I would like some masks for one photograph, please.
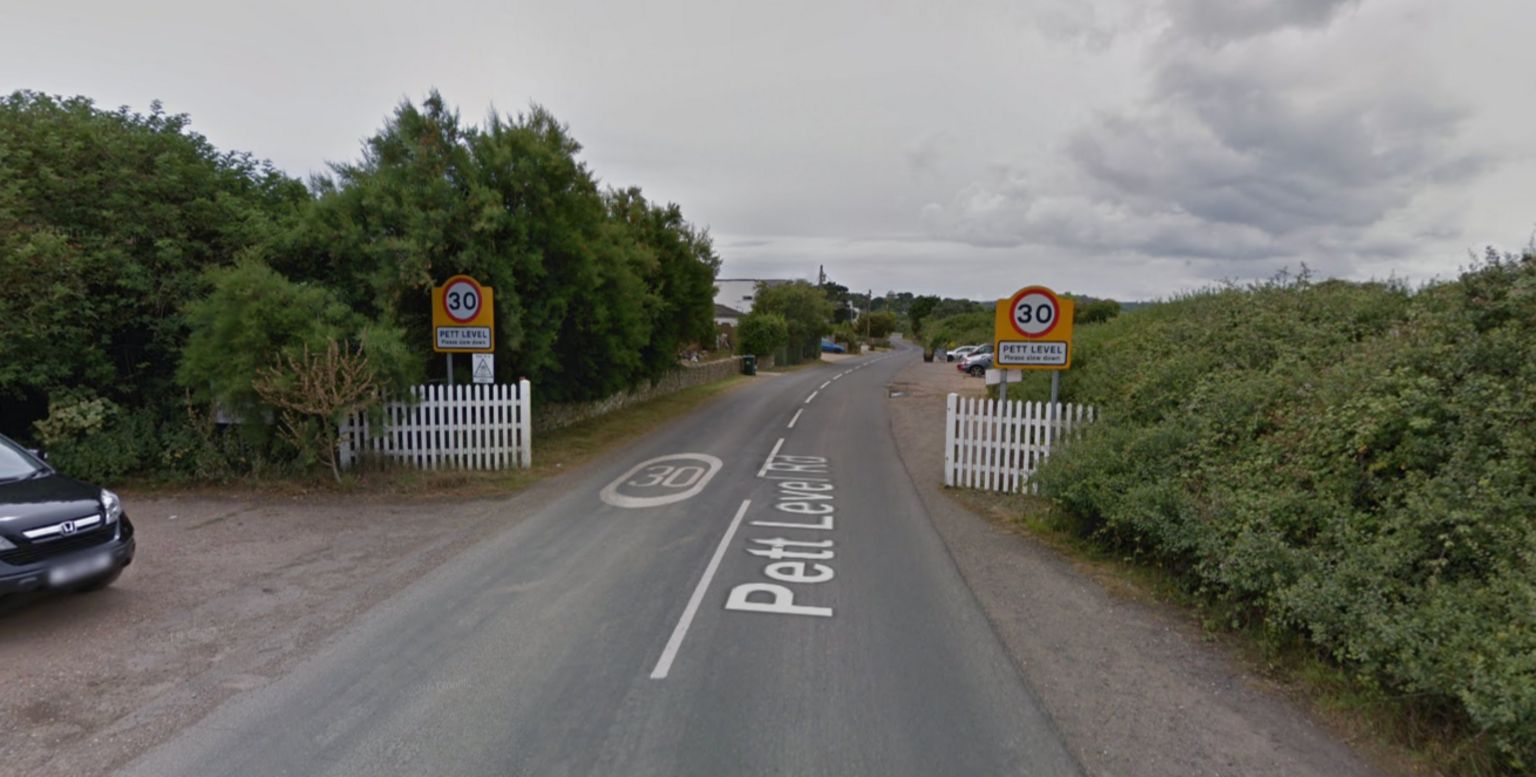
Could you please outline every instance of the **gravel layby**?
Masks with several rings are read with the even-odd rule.
[[[892,429],[903,459],[952,556],[1011,655],[1088,774],[1106,777],[1372,777],[1384,774],[1274,686],[1248,672],[1221,647],[1206,641],[1192,618],[1176,609],[1116,593],[1080,566],[1033,539],[983,519],[947,496],[942,484],[945,397],[950,391],[980,397],[983,381],[961,375],[950,364],[915,361],[889,385]],[[1394,773],[1413,773],[1394,765]]]
[[[139,556],[113,587],[97,593],[33,596],[0,603],[0,732],[0,774],[30,777],[89,777],[106,774],[203,715],[234,693],[262,686],[314,652],[354,618],[474,542],[530,513],[566,479],[558,476],[511,498],[465,502],[385,500],[369,496],[245,497],[122,497],[138,532]]]

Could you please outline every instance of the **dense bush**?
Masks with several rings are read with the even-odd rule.
[[[894,313],[887,311],[868,312],[861,321],[856,322],[860,331],[864,332],[867,337],[874,339],[886,339],[898,329],[898,318]]]
[[[781,315],[787,324],[788,343],[784,350],[784,363],[797,363],[803,359],[820,359],[820,338],[831,331],[833,306],[821,289],[803,281],[771,286],[759,285],[752,311]]]
[[[994,313],[990,310],[954,314],[934,319],[925,324],[926,339],[929,347],[939,351],[949,350],[966,345],[972,345],[991,342],[994,331]]]
[[[37,424],[38,442],[49,454],[51,463],[72,476],[96,483],[110,483],[131,474],[150,472],[162,477],[179,479],[220,480],[240,475],[292,471],[293,452],[279,440],[252,440],[216,423],[212,415],[189,403],[171,416],[150,408],[124,408],[102,398],[84,398],[65,392],[51,403],[49,415]]]
[[[1536,765],[1536,258],[1491,258],[1455,280],[1412,293],[1396,285],[1298,281],[1200,293],[1080,329],[1074,367],[1063,380],[1067,397],[1100,405],[1106,415],[1079,444],[1064,449],[1041,473],[1042,490],[1079,518],[1084,534],[1172,571],[1238,625],[1258,625],[1277,637],[1306,639],[1325,655],[1390,694],[1415,699],[1489,744],[1512,772]]]
[[[421,379],[421,362],[405,347],[400,330],[375,325],[340,301],[337,293],[324,287],[292,282],[258,261],[248,260],[238,265],[209,273],[212,293],[188,306],[187,315],[192,327],[178,375],[195,400],[206,404],[215,400],[235,417],[255,419],[271,408],[257,392],[256,379],[284,360],[294,358],[306,349],[319,350],[334,342],[364,343],[384,387],[398,390]],[[248,430],[265,430],[265,424],[249,424]]]
[[[834,326],[829,336],[833,341],[842,345],[851,353],[857,352],[857,348],[864,341],[860,332],[855,330],[854,326],[848,323],[842,323]]]
[[[772,313],[753,312],[741,318],[738,328],[739,349],[741,353],[759,356],[767,356],[775,353],[786,346],[789,339],[788,326],[783,317]]]
[[[268,240],[308,197],[303,185],[244,154],[220,152],[188,128],[186,116],[164,114],[157,104],[148,115],[103,110],[84,98],[61,99],[30,92],[16,92],[0,99],[0,332],[0,431],[30,438],[32,422],[45,415],[50,401],[65,393],[91,393],[125,406],[153,406],[165,414],[180,403],[173,374],[187,330],[181,306],[205,293],[204,269],[231,263],[239,252]]]

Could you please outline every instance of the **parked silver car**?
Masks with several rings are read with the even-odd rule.
[[[967,356],[956,368],[974,377],[981,377],[985,375],[986,370],[991,368],[993,363],[992,346],[987,345]]]

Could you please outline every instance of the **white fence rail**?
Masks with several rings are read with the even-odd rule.
[[[387,401],[382,407],[382,420],[361,413],[341,424],[340,462],[345,469],[363,462],[405,465],[425,469],[503,469],[513,467],[528,468],[531,464],[530,382],[524,379],[517,384],[478,384],[447,386],[416,386],[410,391],[416,401]]]
[[[1027,489],[1033,493],[1036,487],[1029,479],[1055,447],[1070,439],[1080,428],[1098,417],[1095,408],[1078,404],[991,400],[983,398],[963,398],[951,393],[947,401],[945,464],[945,485],[1016,493]]]

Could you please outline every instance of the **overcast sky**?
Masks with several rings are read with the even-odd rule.
[[[0,86],[87,97],[144,111],[157,98],[222,148],[250,151],[298,177],[350,159],[398,102],[437,88],[471,120],[540,103],[570,125],[586,161],[606,185],[641,187],[653,198],[678,202],[692,222],[710,227],[728,277],[812,277],[818,265],[850,287],[991,298],[1031,283],[1125,300],[1163,296],[1221,280],[1263,277],[1305,263],[1324,276],[1421,280],[1452,275],[1478,247],[1522,248],[1536,230],[1535,2],[1528,0],[1033,0],[734,2],[715,0],[522,2],[499,0],[220,3],[215,0],[5,0]]]

